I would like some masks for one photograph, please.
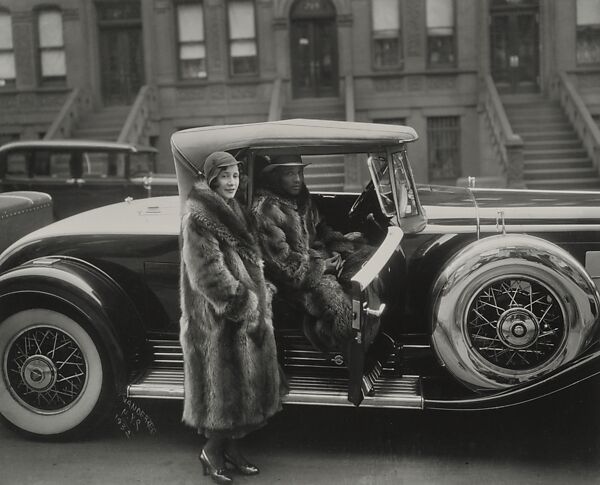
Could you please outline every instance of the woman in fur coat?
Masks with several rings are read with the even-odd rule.
[[[351,238],[331,229],[321,218],[316,207],[312,202],[303,178],[304,163],[299,155],[282,155],[272,159],[261,172],[261,184],[253,203],[252,214],[265,260],[265,272],[270,280],[287,295],[301,305],[313,319],[305,320],[305,332],[313,344],[323,350],[344,347],[351,335],[352,315],[350,298],[340,283],[344,281],[341,265],[343,260],[350,270],[347,258],[354,254],[364,255],[364,250],[372,251],[362,238]]]
[[[272,285],[267,285],[263,273],[263,263],[259,247],[246,218],[234,197],[239,184],[238,161],[227,152],[215,152],[206,159],[204,166],[205,181],[197,182],[189,194],[182,216],[181,330],[180,337],[184,359],[185,393],[183,421],[206,436],[207,441],[199,457],[206,473],[217,483],[229,483],[233,480],[226,470],[226,463],[233,465],[239,472],[249,475],[258,473],[258,468],[247,461],[240,452],[237,440],[266,423],[268,419],[281,409],[281,396],[285,388],[279,369],[271,316]]]

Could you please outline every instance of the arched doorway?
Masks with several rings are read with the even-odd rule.
[[[500,92],[509,93],[535,92],[539,90],[539,0],[492,0],[490,5],[491,69],[494,80]]]
[[[294,97],[313,97],[338,96],[338,62],[337,43],[336,10],[331,0],[297,0],[292,7],[290,17],[292,88]]]

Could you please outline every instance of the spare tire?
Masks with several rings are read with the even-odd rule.
[[[590,343],[593,326],[598,316],[599,294],[593,282],[579,262],[561,248],[545,240],[533,236],[509,234],[488,237],[472,243],[457,253],[440,272],[433,287],[432,300],[432,343],[439,360],[455,377],[469,388],[477,390],[495,390],[507,388],[534,379],[550,372],[579,355]]]

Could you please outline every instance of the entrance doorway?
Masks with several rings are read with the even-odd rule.
[[[131,104],[135,98],[144,81],[143,45],[140,0],[120,2],[108,1],[96,1],[99,34],[101,82],[104,105]]]
[[[492,0],[490,13],[491,17],[490,29],[491,59],[491,72],[500,93],[523,93],[539,91],[539,5],[538,0]]]
[[[297,98],[302,97],[322,97],[338,95],[338,64],[336,14],[335,8],[330,0],[297,0],[291,10],[290,19],[291,29],[291,59],[293,96]]]

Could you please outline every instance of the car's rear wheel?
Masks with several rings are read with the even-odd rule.
[[[2,365],[2,378],[0,382],[0,414],[17,429],[33,436],[53,438],[70,436],[93,426],[105,415],[112,386],[111,373],[98,338],[79,321],[61,312],[43,308],[35,308],[21,311],[8,316],[0,324],[0,354]]]

